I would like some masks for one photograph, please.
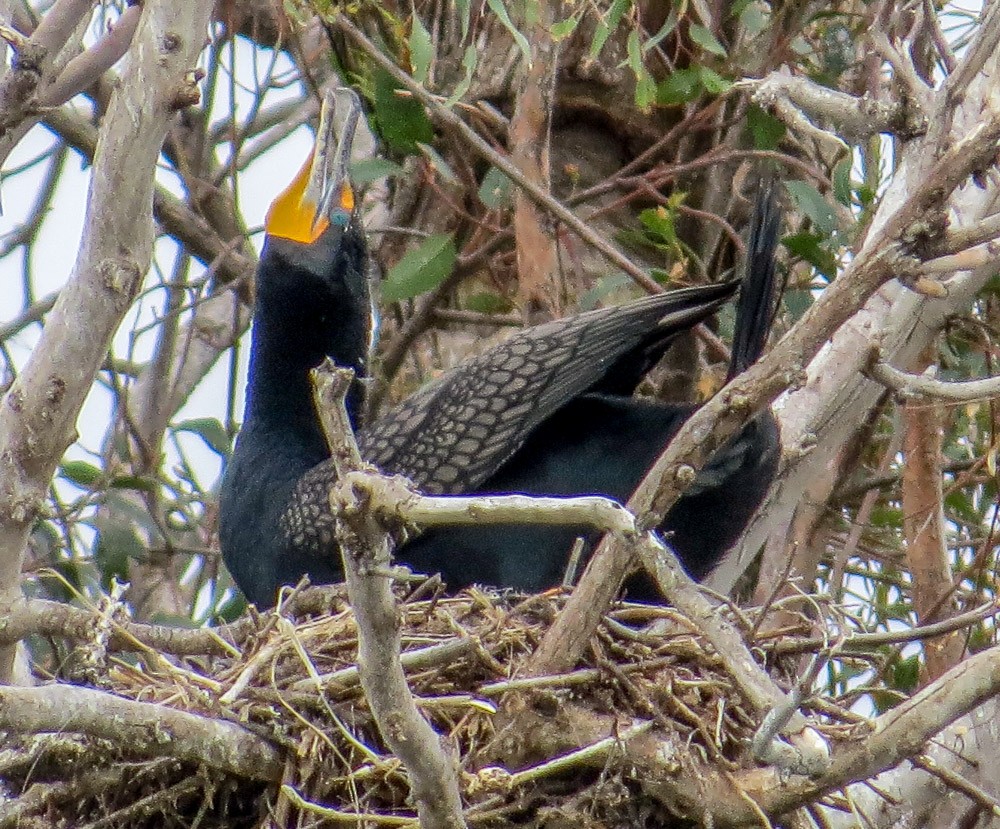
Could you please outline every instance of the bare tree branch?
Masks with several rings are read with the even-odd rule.
[[[235,724],[196,715],[158,704],[132,701],[103,692],[80,687],[53,684],[34,688],[0,687],[0,729],[16,733],[77,732],[106,739],[143,757],[170,757],[200,763],[255,780],[276,781],[281,779],[284,764],[281,754],[266,741]]]
[[[1000,396],[1000,377],[963,381],[941,381],[925,374],[913,374],[901,371],[878,359],[880,351],[877,347],[873,347],[872,352],[873,361],[866,371],[869,376],[905,399],[914,399],[924,397],[960,403],[989,399]]]
[[[208,3],[189,4],[181,11],[173,4],[153,0],[144,5],[139,30],[130,50],[129,67],[113,97],[101,128],[102,136],[91,182],[87,221],[74,271],[56,302],[43,333],[24,370],[3,398],[0,420],[0,615],[6,614],[19,595],[21,562],[28,533],[59,459],[73,438],[75,419],[104,358],[113,333],[133,299],[151,258],[153,175],[169,119],[183,97],[191,94],[190,72],[202,45],[209,12]],[[9,674],[12,650],[0,651],[0,681]]]
[[[390,580],[384,572],[390,560],[388,535],[371,514],[351,496],[348,484],[331,493],[331,508],[342,517],[335,532],[341,551],[349,597],[356,616],[358,632],[358,669],[365,694],[383,739],[407,770],[422,829],[459,829],[465,826],[456,764],[442,740],[419,711],[407,684],[400,658],[401,643],[398,614]],[[325,367],[317,372],[317,407],[340,479],[362,464],[343,401],[354,373]]]
[[[898,202],[886,198],[879,211],[881,218],[844,272],[831,284],[768,356],[735,379],[690,418],[628,502],[643,526],[656,526],[705,461],[754,414],[799,378],[804,368],[826,342],[884,282],[914,270],[916,261],[909,241],[924,233],[933,237],[943,231],[942,223],[932,218],[942,216],[946,201],[975,171],[993,163],[996,142],[1000,135],[1000,111],[992,99],[975,102],[981,109],[977,125],[958,139],[930,132],[924,141],[945,140],[941,147],[915,150],[927,169]],[[575,612],[565,613],[549,632],[536,657],[539,669],[546,672],[571,667],[619,588],[632,561],[628,553],[611,539],[605,539],[596,551],[570,602]],[[577,622],[586,616],[590,624],[582,627]]]

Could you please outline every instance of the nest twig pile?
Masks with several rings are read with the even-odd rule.
[[[116,622],[113,612],[97,617],[90,643],[77,650],[73,678],[119,706],[126,700],[158,706],[140,711],[181,711],[230,731],[207,732],[184,749],[183,729],[165,718],[137,733],[131,709],[112,709],[104,732],[19,735],[0,750],[0,775],[7,801],[0,800],[0,826],[146,827],[303,826],[350,823],[392,827],[417,825],[404,769],[386,751],[363,694],[355,664],[358,630],[341,591],[317,589],[304,592],[274,612],[249,617],[219,632],[187,631],[173,641],[186,656],[164,656],[171,645],[133,631],[150,627]],[[746,747],[758,723],[744,710],[717,656],[684,619],[670,609],[620,604],[601,627],[582,665],[567,675],[526,678],[520,670],[565,600],[558,594],[523,597],[471,591],[446,599],[418,590],[401,603],[404,663],[411,691],[457,761],[469,825],[656,826],[668,821],[669,776],[702,762],[728,771],[752,764]],[[655,752],[668,784],[651,793],[640,778],[633,749]],[[667,633],[645,634],[642,627],[657,619]],[[237,745],[225,745],[237,731],[253,742]]]

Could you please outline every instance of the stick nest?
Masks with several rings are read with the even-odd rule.
[[[354,665],[357,643],[354,616],[341,590],[330,588],[304,591],[275,611],[251,615],[207,638],[204,631],[183,632],[217,644],[200,655],[177,657],[123,635],[112,611],[97,615],[92,640],[76,646],[60,677],[121,697],[239,724],[282,752],[281,779],[256,779],[166,755],[151,759],[129,742],[70,733],[10,736],[0,754],[0,826],[223,827],[358,825],[396,827],[417,825],[404,770],[385,748],[373,722]],[[515,596],[471,590],[454,597],[433,597],[419,590],[400,603],[404,661],[411,690],[457,761],[469,826],[633,827],[669,824],[668,805],[646,791],[621,737],[642,731],[642,740],[655,740],[664,769],[680,771],[702,762],[733,770],[752,765],[747,746],[757,724],[743,707],[716,655],[684,619],[669,608],[619,604],[602,625],[583,663],[571,674],[526,679],[522,668],[565,601],[562,595]],[[665,627],[667,632],[643,633],[650,621]]]

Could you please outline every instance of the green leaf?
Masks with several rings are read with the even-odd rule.
[[[699,24],[692,24],[689,29],[691,40],[709,53],[725,58],[727,54],[726,50],[711,31],[705,27]]]
[[[697,68],[689,67],[674,71],[659,84],[657,91],[657,103],[664,106],[677,105],[687,103],[698,98],[703,90],[700,74]]]
[[[786,127],[781,121],[756,105],[751,105],[747,112],[747,120],[755,148],[762,150],[771,151],[776,149],[786,133]]]
[[[419,143],[418,148],[421,152],[428,160],[436,172],[448,183],[455,186],[459,186],[462,184],[446,160],[429,144]]]
[[[381,158],[366,158],[352,162],[350,166],[350,175],[352,183],[359,188],[384,178],[400,175],[404,172],[403,167],[389,159]]]
[[[520,50],[526,62],[530,64],[531,60],[531,55],[530,46],[526,38],[514,25],[504,4],[503,0],[487,0],[487,4],[514,39]]]
[[[723,77],[713,70],[704,66],[697,67],[699,80],[707,92],[714,95],[718,95],[726,93],[732,87],[732,83],[727,79]]]
[[[753,37],[764,31],[770,24],[770,16],[765,14],[756,3],[750,3],[737,13],[741,24],[747,35]]]
[[[557,21],[550,27],[549,32],[551,37],[554,41],[558,42],[567,38],[575,31],[580,19],[580,14],[572,15],[561,21]]]
[[[678,21],[677,15],[675,9],[671,9],[664,23],[661,27],[659,31],[645,41],[642,46],[643,53],[655,47],[676,28]]]
[[[430,143],[433,139],[433,128],[421,103],[413,97],[397,95],[399,89],[393,78],[384,69],[375,69],[374,78],[373,113],[381,136],[392,151],[404,154],[416,153],[418,143]]]
[[[197,435],[214,451],[225,458],[231,451],[230,438],[223,425],[217,418],[206,418],[187,419],[173,426],[174,432],[189,432]]]
[[[124,515],[110,511],[99,516],[94,522],[98,533],[94,549],[94,559],[100,571],[100,580],[105,589],[109,587],[113,578],[123,581],[129,581],[130,560],[140,560],[145,557],[147,550],[134,524]]]
[[[390,269],[382,285],[383,298],[389,302],[395,302],[411,298],[432,289],[438,285],[452,272],[457,256],[452,233],[433,235],[424,240],[418,247],[408,252],[399,263]]]
[[[728,12],[729,16],[736,18],[743,14],[745,10],[755,2],[755,0],[737,0],[729,5]]]
[[[641,47],[638,31],[633,29],[629,34],[627,40],[627,62],[630,68],[638,78],[643,69],[643,63]]]
[[[156,491],[157,485],[156,481],[144,476],[128,475],[120,475],[112,478],[110,482],[110,487],[117,489],[121,489],[146,492],[152,493]]]
[[[487,208],[496,209],[509,206],[513,190],[512,181],[501,171],[495,167],[491,167],[484,177],[478,191],[478,197]]]
[[[657,241],[672,246],[677,243],[677,233],[672,212],[661,206],[656,208],[651,208],[641,211],[638,218],[647,231],[648,235]]]
[[[648,111],[650,107],[657,99],[657,86],[644,64],[638,30],[632,30],[629,34],[627,41],[628,64],[636,78],[635,101],[637,107],[642,111]]]
[[[455,0],[456,6],[460,13],[462,28],[462,42],[467,38],[469,30],[471,15],[471,0]]]
[[[60,465],[60,476],[83,488],[89,488],[97,484],[102,478],[104,473],[101,469],[85,461],[66,461]]]
[[[596,25],[589,56],[592,61],[597,59],[611,33],[616,30],[625,12],[631,4],[631,0],[614,0],[606,14]]]
[[[852,159],[850,155],[838,163],[833,170],[833,193],[838,202],[848,207],[852,206],[852,192],[851,181]]]
[[[598,278],[593,287],[580,296],[578,302],[581,310],[589,310],[595,308],[600,302],[619,290],[627,288],[634,284],[634,280],[629,276],[620,272]]]
[[[508,298],[491,292],[478,292],[468,297],[463,304],[466,310],[487,314],[500,314],[509,313],[512,309],[512,305]]]
[[[783,301],[784,305],[791,317],[792,322],[796,322],[808,309],[814,302],[813,292],[807,289],[792,288],[786,290],[783,295]]]
[[[895,665],[892,674],[891,684],[893,688],[908,693],[912,692],[918,687],[920,672],[920,665],[919,658],[915,655],[899,660]]]
[[[457,84],[452,94],[445,103],[446,107],[450,108],[462,98],[468,90],[471,84],[478,62],[478,51],[474,45],[468,45],[463,53],[462,64],[464,71],[464,76]]]
[[[806,231],[784,237],[782,241],[785,246],[792,254],[802,258],[810,264],[821,274],[831,281],[836,277],[836,259],[833,253],[822,244],[827,240],[824,236]]]
[[[411,6],[412,11],[411,18],[411,29],[409,43],[410,60],[413,78],[420,84],[425,84],[434,54],[434,49],[431,37],[416,11],[415,7]]]
[[[795,202],[798,209],[811,220],[818,231],[826,236],[832,235],[837,229],[836,215],[832,206],[827,200],[813,185],[806,182],[793,180],[784,182],[786,188]]]
[[[643,112],[648,112],[651,106],[657,102],[658,94],[657,84],[648,71],[643,67],[641,72],[637,77],[635,96],[636,107]]]

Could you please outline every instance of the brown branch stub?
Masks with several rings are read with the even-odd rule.
[[[558,0],[542,0],[536,7],[536,19],[529,34],[530,60],[521,61],[520,82],[509,127],[510,159],[541,191],[548,193],[551,187],[550,154],[551,119],[553,113],[559,47],[549,31],[557,16]],[[531,305],[540,306],[549,311],[558,309],[561,304],[556,290],[558,261],[555,235],[551,232],[544,208],[519,189],[514,195],[514,224],[518,271],[519,295]]]
[[[389,536],[371,513],[363,507],[340,512],[335,533],[341,551],[350,602],[355,612],[358,630],[358,669],[365,694],[383,739],[407,770],[422,829],[461,829],[465,827],[456,763],[446,745],[422,715],[407,684],[400,658],[401,644],[399,617],[391,582],[385,571],[391,560]],[[354,373],[332,367],[328,362],[316,372],[316,403],[338,473],[342,477],[361,464],[343,401]],[[340,505],[336,492],[331,493],[331,507],[337,512]]]
[[[921,624],[946,619],[955,612],[946,531],[944,512],[944,497],[940,469],[943,461],[940,407],[932,403],[911,403],[904,407],[902,415],[904,425],[902,498],[904,535],[906,540],[906,554],[912,576],[914,609]],[[925,670],[927,678],[936,679],[961,660],[964,649],[962,633],[956,632],[924,641]],[[931,345],[922,355],[921,363],[927,365],[936,355],[937,349]]]

